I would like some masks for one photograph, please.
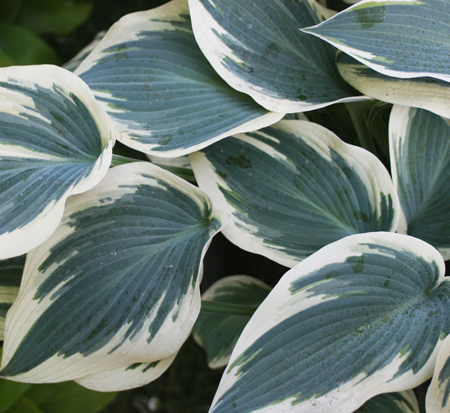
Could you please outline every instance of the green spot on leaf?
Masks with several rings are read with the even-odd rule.
[[[355,219],[358,220],[362,221],[367,224],[370,223],[371,220],[369,216],[363,213],[362,211],[358,210],[353,213]]]
[[[251,168],[252,166],[251,161],[243,156],[242,155],[237,157],[231,156],[231,155],[227,157],[226,162],[229,165],[245,169]]]
[[[160,139],[158,140],[158,144],[164,146],[171,142],[172,138],[172,135],[167,135],[169,134],[165,135]]]
[[[358,257],[357,256],[349,257],[347,260],[351,267],[353,272],[355,273],[359,273],[363,271],[364,267],[364,262],[365,260],[364,255],[362,255]]]
[[[385,16],[386,14],[384,5],[367,9],[360,9],[354,10],[357,16],[358,21],[363,29],[372,28],[376,24],[384,22]]]

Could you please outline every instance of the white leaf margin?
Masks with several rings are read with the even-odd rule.
[[[330,148],[335,151],[350,164],[354,167],[367,188],[372,188],[373,192],[368,191],[371,197],[374,192],[392,195],[394,214],[391,231],[396,231],[400,217],[400,204],[397,193],[394,189],[389,173],[376,156],[364,149],[344,142],[332,132],[320,125],[309,121],[283,120],[271,126],[299,136],[303,140],[308,141],[311,147],[316,151],[329,158]],[[275,245],[270,245],[264,242],[264,238],[255,236],[254,232],[258,232],[258,227],[240,220],[235,208],[229,203],[219,187],[230,190],[225,180],[216,173],[212,165],[207,159],[204,153],[196,152],[189,155],[189,159],[193,168],[199,187],[207,193],[212,201],[215,208],[224,211],[229,217],[228,221],[222,232],[224,236],[237,246],[247,251],[262,255],[287,267],[292,268],[300,262],[298,258],[284,252],[283,248]],[[262,151],[267,152],[276,159],[285,159],[285,155],[277,152],[271,147],[259,141],[244,134],[238,134],[233,137],[251,144]],[[371,198],[370,201],[378,213],[380,209],[379,202]]]
[[[229,56],[234,54],[228,47],[228,46],[215,36],[210,35],[212,29],[223,35],[224,30],[215,20],[198,0],[188,0],[192,21],[193,32],[197,42],[203,53],[213,67],[223,80],[229,84],[233,89],[251,96],[256,102],[266,109],[275,113],[294,113],[310,111],[322,108],[332,104],[348,102],[354,102],[369,99],[363,96],[346,97],[333,101],[315,104],[313,103],[301,103],[278,97],[267,95],[264,88],[255,85],[246,81],[225,68],[222,64],[222,56]],[[330,17],[334,12],[310,0],[305,0],[310,4],[320,20]],[[234,131],[234,133],[249,132],[248,131]]]
[[[186,0],[173,0],[164,5],[148,11],[132,13],[123,17],[113,25],[85,59],[76,69],[73,73],[80,75],[92,68],[102,58],[109,55],[105,50],[122,42],[139,40],[138,32],[149,30],[149,20],[151,20],[151,31],[181,30],[174,23],[178,21],[183,21],[179,14],[190,12]],[[149,155],[154,155],[155,157],[174,158],[185,156],[192,152],[199,150],[236,133],[244,133],[266,127],[279,121],[286,114],[283,112],[270,111],[259,117],[220,134],[209,140],[192,146],[177,149],[166,152],[153,151],[153,147],[159,149],[160,145],[139,142],[133,134],[134,130],[130,130],[126,122],[115,120],[119,133],[118,140],[127,146]],[[98,101],[106,112],[114,110],[106,102]],[[162,22],[156,22],[159,17]]]
[[[309,30],[316,28],[323,23],[319,23],[318,25],[303,29],[299,29],[304,32],[315,36],[323,40],[349,55],[365,65],[382,74],[396,78],[409,79],[420,77],[430,77],[450,82],[450,75],[445,75],[428,72],[402,72],[395,70],[387,69],[383,64],[376,64],[369,60],[377,57],[377,56],[368,52],[350,47],[338,41],[332,40],[326,36],[322,36]],[[336,16],[347,13],[352,10],[355,9],[365,8],[367,4],[373,3],[371,4],[381,3],[381,5],[388,5],[389,3],[398,4],[414,5],[419,7],[421,3],[420,0],[362,0],[351,6],[334,16],[330,18],[327,22],[331,21]],[[382,61],[382,57],[378,60]]]
[[[78,380],[91,375],[92,384],[101,378],[106,365],[119,372],[134,362],[150,363],[171,357],[178,352],[180,347],[190,334],[201,307],[200,284],[203,272],[203,260],[213,237],[222,228],[217,228],[203,248],[200,258],[199,273],[197,285],[190,285],[186,295],[191,299],[184,299],[179,307],[171,310],[185,315],[184,319],[179,318],[175,327],[170,313],[168,314],[158,333],[150,343],[145,340],[134,343],[128,339],[124,345],[128,350],[120,349],[112,357],[109,352],[121,341],[121,332],[128,327],[123,326],[107,344],[88,357],[92,360],[86,364],[86,357],[78,353],[67,358],[56,354],[31,370],[8,378],[9,380],[33,383],[52,383],[69,380]],[[28,328],[35,323],[52,302],[52,296],[55,291],[40,302],[33,299],[36,291],[35,286],[41,285],[52,270],[52,266],[44,273],[39,272],[39,267],[51,254],[52,247],[69,236],[77,229],[70,225],[71,215],[87,207],[91,207],[94,201],[97,205],[105,205],[104,190],[97,193],[93,190],[69,199],[62,221],[57,229],[47,241],[27,254],[19,295],[9,311],[5,323],[5,339],[1,368],[6,366],[27,334]],[[102,188],[112,188],[109,197],[111,202],[127,193],[133,193],[136,188],[130,188],[131,181],[136,184],[148,184],[150,180],[157,184],[154,178],[159,178],[194,200],[201,210],[211,205],[208,197],[203,191],[171,173],[148,162],[135,162],[111,168],[102,183]],[[221,212],[211,209],[211,218],[217,218],[224,225],[227,216]],[[169,340],[167,335],[173,335],[173,328],[177,330],[176,339]],[[57,288],[63,288],[65,284],[60,284]],[[98,386],[104,386],[105,379]],[[111,391],[106,387],[104,391]]]
[[[106,174],[110,166],[112,158],[112,149],[116,140],[117,132],[110,118],[95,99],[89,88],[79,77],[64,69],[51,65],[38,65],[40,66],[8,67],[0,70],[0,82],[20,82],[21,86],[32,88],[36,86],[52,89],[56,84],[68,93],[74,93],[83,103],[89,111],[97,126],[102,140],[103,151],[94,166],[91,174],[72,187],[57,201],[50,201],[46,208],[31,222],[21,227],[0,236],[0,260],[21,255],[43,243],[56,229],[63,216],[65,202],[69,196],[83,193],[96,186]],[[34,104],[32,99],[13,91],[2,91],[2,101],[0,101],[0,111],[15,114],[19,112],[26,113],[37,116],[36,112],[32,110]],[[36,154],[19,146],[14,148],[10,145],[0,145],[0,160],[2,155],[29,158],[36,158]]]
[[[357,90],[366,95],[382,101],[394,104],[416,107],[425,109],[444,117],[450,118],[450,84],[432,78],[424,79],[403,79],[388,77],[384,79],[376,76],[370,76],[370,72],[363,76],[358,74],[358,70],[372,70],[357,61],[358,65],[354,64],[340,62],[338,57],[337,65],[340,73],[344,80]]]
[[[345,260],[349,255],[375,252],[371,244],[378,244],[385,247],[402,248],[415,252],[426,261],[435,262],[438,267],[439,275],[435,285],[450,281],[445,279],[445,263],[438,251],[425,241],[406,235],[387,232],[374,232],[361,234],[351,235],[326,246],[300,263],[285,274],[254,314],[241,335],[234,349],[213,401],[210,412],[214,413],[214,405],[219,401],[220,397],[238,381],[240,366],[232,365],[247,348],[272,327],[295,314],[310,307],[311,302],[307,299],[311,294],[305,289],[292,295],[288,289],[294,282],[324,266]],[[353,412],[367,401],[380,394],[405,391],[417,386],[432,377],[437,357],[443,343],[443,338],[437,344],[428,360],[419,371],[409,371],[395,379],[396,368],[400,367],[403,361],[400,355],[383,369],[370,377],[362,374],[321,397],[311,399],[301,404],[291,405],[292,398],[276,404],[276,412],[309,413],[330,413],[330,406],[334,406],[332,412],[341,413]],[[262,413],[271,413],[275,411],[270,406],[258,410]],[[318,295],[317,300],[322,301],[323,297]],[[384,381],[384,385],[379,384]]]

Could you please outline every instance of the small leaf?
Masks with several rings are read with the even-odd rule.
[[[1,374],[21,381],[37,383],[81,379],[100,381],[102,372],[109,371],[113,375],[135,363],[151,363],[174,356],[189,335],[200,309],[201,262],[212,237],[222,226],[221,214],[213,213],[209,200],[200,190],[181,179],[147,162],[137,162],[111,168],[101,183],[86,193],[69,198],[61,225],[43,245],[30,252],[19,295],[7,316],[3,361]]]
[[[21,256],[5,260],[1,260],[0,263],[0,340],[3,340],[4,336],[4,324],[7,312],[17,297],[24,267],[25,261],[25,256]]]
[[[195,340],[200,346],[204,348],[207,354],[208,364],[210,368],[217,368],[225,366],[227,364],[232,351],[243,329],[249,320],[251,316],[207,313],[201,312],[197,320],[193,330],[193,336]],[[212,285],[202,296],[202,300],[206,300],[214,302],[243,305],[257,308],[265,298],[272,288],[255,278],[243,275],[236,275],[223,278]]]
[[[230,241],[245,250],[263,255],[283,265],[291,267],[329,243],[354,233],[376,231],[395,231],[399,217],[398,199],[390,177],[386,169],[376,157],[364,149],[344,143],[336,135],[319,125],[304,121],[286,120],[259,131],[230,137],[190,156],[192,166],[199,185],[211,198],[216,208],[230,214],[230,221],[222,232]]]
[[[317,25],[303,30],[324,40],[380,73],[390,76],[401,78],[410,78],[428,76],[450,82],[450,62],[442,56],[450,55],[450,26],[448,22],[448,0],[364,0]]]
[[[412,390],[396,393],[387,393],[376,396],[368,401],[354,413],[421,413],[419,407],[415,394]]]
[[[75,71],[89,86],[104,108],[110,115],[121,133],[118,139],[125,145],[145,153],[161,157],[178,157],[207,146],[234,133],[245,132],[267,126],[280,120],[284,114],[269,112],[258,105],[251,98],[232,89],[220,78],[204,57],[196,43],[192,32],[187,0],[174,0],[158,8],[125,16],[111,28],[89,56]]]
[[[398,193],[404,217],[404,223],[399,230],[413,236],[424,240],[438,249],[445,259],[450,259],[450,126],[439,116],[424,110],[395,105],[391,113],[390,126],[391,166],[393,179]]]
[[[278,112],[300,112],[317,109],[337,102],[358,100],[357,95],[340,77],[335,64],[335,49],[313,37],[302,33],[298,28],[310,26],[319,22],[314,3],[307,0],[265,0],[238,2],[234,0],[189,0],[190,9],[195,37],[204,54],[219,75],[235,89],[248,94],[266,109]]]
[[[48,34],[67,35],[84,22],[90,15],[92,8],[92,3],[88,1],[58,0],[25,0],[16,19],[16,24],[20,25],[37,34]]]
[[[438,251],[428,244],[413,237],[392,233],[376,232],[349,236],[325,247],[286,273],[257,310],[245,328],[234,349],[212,405],[210,413],[260,413],[291,412],[299,413],[352,412],[378,394],[401,391],[417,386],[431,376],[442,339],[450,332],[450,281],[445,277],[445,264]]]
[[[65,202],[68,196],[89,190],[101,180],[109,168],[116,132],[107,114],[101,109],[88,88],[78,77],[65,70],[52,66],[6,67],[0,71],[0,194],[0,210],[2,214],[0,229],[0,259],[24,254],[47,239],[56,228],[62,216]]]

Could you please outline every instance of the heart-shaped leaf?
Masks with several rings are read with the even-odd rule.
[[[149,11],[136,13],[125,16],[108,31],[104,38],[75,72],[89,85],[96,97],[110,115],[121,133],[118,139],[126,145],[143,152],[162,157],[177,157],[197,150],[234,133],[244,132],[264,127],[281,120],[282,113],[270,113],[244,94],[238,93],[226,84],[217,74],[202,54],[192,33],[187,0],[175,0],[165,5]]]
[[[200,294],[201,262],[212,237],[222,226],[220,215],[214,214],[208,199],[200,190],[181,179],[149,163],[137,162],[114,167],[96,188],[84,194],[69,198],[62,223],[48,241],[28,254],[21,290],[6,319],[4,354],[1,375],[25,382],[53,382],[91,377],[97,386],[101,385],[98,373],[126,368],[135,363],[151,363],[174,355],[188,336],[200,310]]]
[[[401,234],[377,232],[350,236],[325,247],[285,274],[250,320],[237,343],[212,405],[211,413],[288,412],[303,413],[352,412],[377,394],[407,390],[431,377],[439,347],[450,330],[450,281],[444,277],[446,265],[438,251],[424,241]]]
[[[0,209],[2,216],[0,227],[0,258],[7,258],[24,254],[45,241],[57,227],[62,217],[65,202],[68,196],[89,190],[101,180],[110,166],[116,131],[109,118],[96,101],[86,84],[70,72],[54,66],[6,67],[0,71]]]
[[[355,233],[375,231],[395,231],[399,217],[398,199],[391,179],[386,169],[376,157],[364,149],[346,144],[330,131],[319,125],[307,121],[286,120],[259,131],[230,137],[190,156],[192,166],[199,186],[210,196],[215,207],[230,214],[230,221],[223,231],[227,238],[241,248],[267,257],[283,265],[291,267],[324,246],[341,238]]]

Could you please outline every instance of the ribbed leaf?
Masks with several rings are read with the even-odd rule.
[[[335,64],[335,49],[313,37],[302,33],[299,28],[314,25],[320,21],[316,13],[317,8],[311,0],[249,0],[242,2],[231,0],[189,0],[194,32],[197,42],[207,58],[219,75],[235,89],[248,94],[264,107],[277,112],[301,112],[326,106],[335,102],[355,99],[356,94],[340,77]]]
[[[423,76],[429,76],[446,81],[450,81],[450,62],[442,56],[448,56],[450,52],[450,32],[449,13],[448,9],[450,4],[449,0],[364,0],[345,10],[326,21],[303,31],[314,35],[324,40],[377,71],[387,75],[402,78],[411,78]]]
[[[338,53],[337,58],[337,63],[340,74],[344,79],[356,89],[368,96],[390,103],[421,108],[426,109],[442,116],[450,117],[450,87],[449,83],[441,80],[428,77],[412,79],[400,79],[381,74],[366,66],[349,56],[343,53]]]
[[[86,378],[109,370],[123,369],[135,363],[151,363],[174,355],[188,336],[200,309],[199,287],[202,258],[212,237],[222,226],[220,215],[213,214],[209,201],[201,191],[179,178],[146,162],[126,164],[112,168],[98,186],[89,192],[69,199],[61,225],[48,241],[29,253],[19,296],[7,316],[2,376],[25,382],[52,382]],[[98,386],[100,380],[95,376]]]
[[[177,157],[197,150],[234,133],[250,131],[267,126],[279,120],[283,115],[279,113],[270,113],[255,103],[251,98],[232,89],[218,76],[200,51],[192,33],[187,0],[175,0],[163,6],[150,11],[135,13],[124,17],[110,29],[100,43],[76,71],[89,86],[112,118],[121,134],[118,140],[139,151],[163,157]]]
[[[432,381],[428,389],[426,399],[426,413],[448,413],[450,406],[450,335],[444,341],[439,352]]]
[[[388,172],[376,157],[364,149],[346,144],[331,132],[319,125],[310,122],[289,120],[260,131],[234,136],[189,156],[199,186],[210,196],[216,208],[227,212],[232,218],[222,233],[232,242],[243,249],[263,255],[283,265],[292,266],[324,246],[341,238],[356,233],[374,231],[396,231],[399,214],[398,199]]]
[[[5,260],[1,260],[0,263],[0,340],[3,340],[4,336],[4,324],[7,312],[17,297],[19,290],[21,280],[25,262],[25,256],[21,256]]]
[[[408,390],[408,391],[396,393],[388,393],[379,395],[371,399],[358,409],[355,413],[420,413],[419,406],[415,395],[412,390]]]
[[[391,112],[390,123],[391,167],[394,183],[397,189],[404,217],[400,230],[413,236],[425,240],[439,250],[445,259],[450,259],[450,126],[440,117],[428,111],[400,106],[395,106]]]
[[[2,217],[0,225],[0,259],[21,255],[45,241],[57,227],[62,216],[65,202],[68,196],[89,190],[101,180],[108,170],[116,132],[108,116],[100,107],[85,84],[77,77],[65,70],[53,66],[6,67],[0,71],[0,210]]]
[[[255,313],[244,330],[234,350],[213,402],[211,413],[284,412],[307,413],[351,412],[376,395],[388,392],[402,391],[417,386],[431,376],[439,347],[450,330],[450,282],[444,278],[445,264],[437,250],[419,239],[400,234],[378,232],[350,236],[327,246],[286,273]]]
[[[210,368],[217,368],[225,366],[228,362],[232,351],[242,331],[252,315],[238,315],[214,313],[201,312],[193,329],[193,336],[195,340],[200,346],[204,348],[207,354],[208,364]],[[252,277],[241,275],[236,275],[223,278],[212,285],[202,296],[202,300],[235,305],[244,305],[256,309],[270,292],[271,288],[264,283]]]

